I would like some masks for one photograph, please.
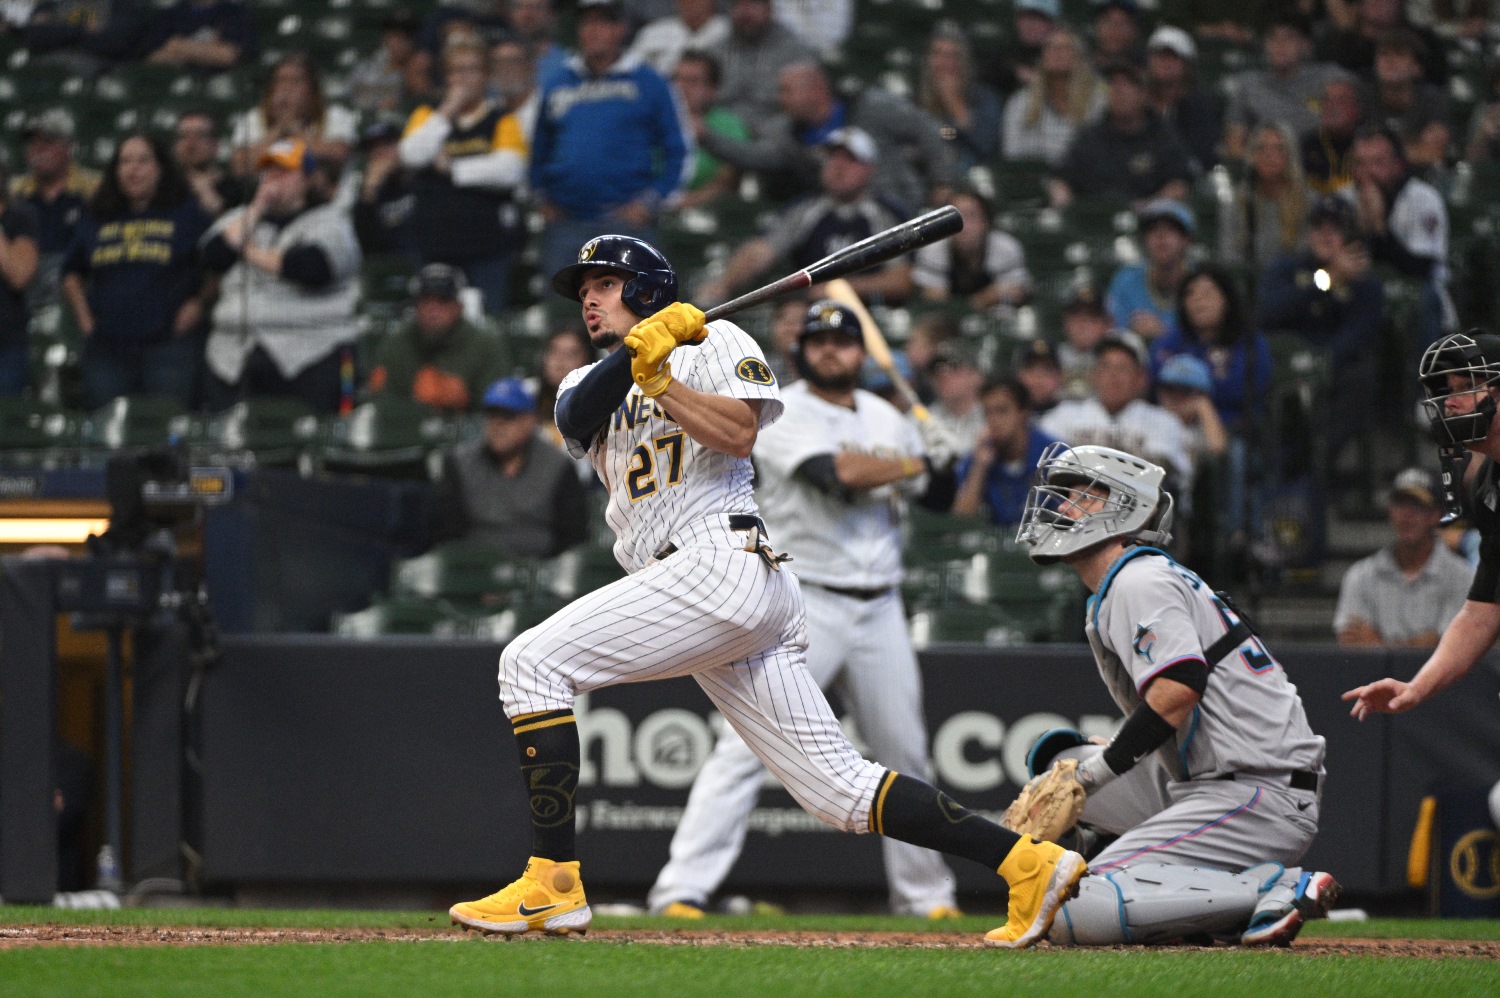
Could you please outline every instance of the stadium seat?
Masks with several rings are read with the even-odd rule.
[[[402,478],[432,478],[437,473],[439,452],[453,438],[453,428],[439,411],[408,399],[382,397],[363,403],[331,423],[326,440],[317,461],[325,471],[360,473]]]
[[[80,430],[83,445],[114,450],[126,447],[148,447],[186,439],[193,433],[193,420],[183,407],[173,399],[151,396],[122,396],[111,401],[85,419]]]
[[[608,546],[589,543],[574,548],[558,556],[549,563],[546,584],[547,591],[564,600],[569,601],[623,577],[625,573],[614,556],[612,549]]]
[[[77,445],[78,419],[57,405],[22,397],[2,397],[0,401],[0,461],[8,466],[44,464],[57,455],[58,450]]]
[[[471,619],[438,600],[399,599],[380,601],[365,609],[349,613],[334,613],[331,629],[335,635],[347,638],[371,638],[394,635],[414,635],[455,638],[472,636],[473,628]]]
[[[457,539],[437,545],[425,554],[397,562],[392,571],[391,594],[401,598],[442,598],[455,607],[475,610],[501,608],[511,605],[520,596],[528,596],[536,591],[542,564],[535,560],[517,558],[491,547],[463,539]]]
[[[242,401],[210,419],[205,426],[204,445],[221,452],[252,455],[255,464],[288,466],[297,464],[300,458],[314,446],[320,430],[319,418],[303,403],[295,399],[255,398]]]
[[[913,646],[917,651],[933,645],[960,643],[1000,647],[1028,643],[1026,628],[1004,609],[985,606],[951,606],[918,610],[910,616],[909,629]]]

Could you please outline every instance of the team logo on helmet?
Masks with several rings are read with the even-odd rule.
[[[597,249],[599,242],[599,238],[597,237],[589,241],[581,247],[578,258],[578,263],[583,263],[591,261]]]
[[[749,383],[761,385],[771,385],[775,383],[774,375],[766,364],[757,358],[748,357],[741,360],[736,367],[736,374],[740,379]]]

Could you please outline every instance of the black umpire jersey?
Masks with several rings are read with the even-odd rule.
[[[1500,469],[1493,460],[1486,459],[1473,480],[1468,511],[1471,521],[1480,534],[1479,563],[1467,599],[1481,602],[1500,603],[1500,508]]]

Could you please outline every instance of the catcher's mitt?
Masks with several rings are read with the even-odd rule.
[[[1028,835],[1035,839],[1055,841],[1073,828],[1084,806],[1086,793],[1076,776],[1078,759],[1069,758],[1056,761],[1049,769],[1031,779],[1022,789],[1003,815],[1001,825],[1017,833]]]

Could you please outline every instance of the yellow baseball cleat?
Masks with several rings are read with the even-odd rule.
[[[703,908],[690,902],[680,901],[673,901],[660,912],[661,916],[669,918],[696,920],[705,918],[706,914]]]
[[[1079,882],[1088,871],[1083,856],[1051,843],[1022,836],[1020,841],[1005,858],[998,871],[1009,884],[1008,922],[985,935],[986,944],[1004,948],[1025,948],[1032,945],[1047,933],[1062,904],[1077,894]]]
[[[532,857],[521,877],[496,893],[477,901],[459,903],[449,909],[453,924],[485,932],[510,936],[536,931],[557,935],[586,932],[593,918],[581,883],[578,861],[559,863],[544,858]]]

